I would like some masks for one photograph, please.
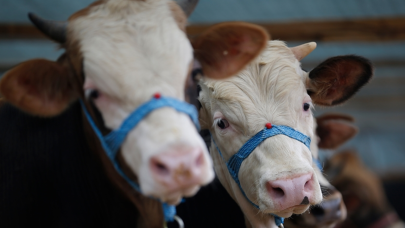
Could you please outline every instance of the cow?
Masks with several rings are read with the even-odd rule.
[[[212,137],[210,152],[214,162],[214,167],[219,180],[244,213],[247,227],[267,227],[282,226],[283,219],[295,214],[303,213],[312,205],[318,204],[323,200],[318,178],[314,173],[310,143],[314,136],[314,125],[311,109],[314,104],[329,106],[340,104],[347,100],[365,84],[369,81],[374,71],[370,61],[362,57],[353,55],[332,57],[326,60],[309,72],[302,71],[299,61],[311,52],[317,45],[313,42],[288,49],[283,41],[269,41],[265,51],[242,71],[230,79],[220,80],[203,78],[200,82],[201,89],[199,100],[201,104],[200,115],[200,123],[203,129],[208,129]]]
[[[338,152],[329,159],[327,161],[325,165],[325,171],[329,180],[342,193],[345,204],[347,208],[348,215],[346,220],[337,226],[338,228],[342,227],[347,228],[398,228],[405,227],[405,223],[399,218],[395,211],[388,202],[380,179],[362,163],[356,152],[352,149],[348,149],[343,151]]]
[[[209,183],[214,177],[211,160],[196,127],[198,123],[195,110],[184,102],[184,88],[187,77],[196,65],[213,78],[221,78],[233,75],[243,68],[247,63],[256,57],[265,46],[268,35],[261,27],[240,22],[218,24],[208,30],[195,40],[192,46],[185,33],[186,15],[175,2],[167,0],[103,0],[94,3],[72,15],[67,22],[55,22],[44,20],[32,14],[30,18],[39,29],[61,46],[66,51],[55,61],[35,59],[21,63],[4,74],[0,82],[0,93],[4,104],[1,110],[14,111],[11,107],[34,116],[45,118],[60,117],[72,107],[83,111],[83,128],[89,149],[99,155],[108,176],[135,205],[141,213],[142,227],[162,227],[162,213],[172,214],[172,208],[165,204],[178,204],[183,196],[193,196],[201,185]],[[11,154],[7,145],[5,138],[0,144],[0,153]],[[9,129],[9,124],[14,124],[10,118],[3,121],[2,129]],[[163,211],[162,206],[154,204],[159,201],[165,203]],[[193,64],[193,51],[195,58],[200,64]],[[32,144],[33,151],[38,144]],[[153,197],[144,199],[143,195]]]
[[[244,221],[243,214],[239,207],[228,194],[217,178],[213,182],[202,188],[197,194],[191,198],[187,198],[184,203],[177,206],[178,215],[183,219],[186,225],[194,228],[213,227],[213,228],[226,227],[242,228],[246,227]],[[322,203],[311,208],[303,214],[299,215],[294,215],[285,221],[285,227],[291,228],[298,227],[306,227],[323,228],[332,227],[346,218],[346,209],[340,193],[326,180],[318,166],[314,162],[313,166],[320,183],[323,197]],[[318,155],[318,146],[322,149],[335,149],[356,135],[358,129],[353,124],[353,118],[347,115],[332,113],[330,114],[325,114],[316,118],[315,125],[317,139],[311,142],[311,152],[315,159]],[[208,131],[204,129],[201,133],[208,147],[210,147],[211,138]],[[178,224],[170,223],[168,228],[175,228]]]

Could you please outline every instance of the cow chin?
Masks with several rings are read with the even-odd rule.
[[[276,215],[280,217],[286,218],[290,217],[294,214],[301,214],[308,210],[310,206],[308,205],[300,205],[292,207],[291,207],[278,212],[273,212],[272,214]]]
[[[161,201],[172,205],[176,205],[180,203],[183,197],[190,197],[195,195],[202,185],[208,184],[212,180],[214,175],[207,173],[204,178],[199,179],[197,182],[192,183],[188,186],[184,186],[168,185],[163,182],[156,181],[149,171],[146,167],[145,171],[140,170],[140,175],[139,182],[141,189],[142,193],[148,196],[159,199]]]

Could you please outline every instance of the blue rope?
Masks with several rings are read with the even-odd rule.
[[[313,156],[313,161],[317,166],[320,170],[322,173],[323,169],[323,168],[319,160],[314,157]]]
[[[231,157],[226,163],[228,170],[230,174],[234,180],[238,185],[240,190],[244,196],[255,208],[260,209],[259,206],[254,203],[248,198],[241,185],[238,176],[239,171],[243,161],[251,154],[260,143],[270,137],[281,134],[285,135],[293,139],[297,140],[301,142],[310,150],[311,139],[307,136],[300,132],[290,127],[282,125],[273,125],[270,129],[265,128],[259,132],[251,138],[240,148],[238,152]],[[275,218],[275,222],[278,227],[284,222],[284,218],[280,217],[276,215],[272,214]],[[222,159],[225,160],[220,150],[212,136],[211,137],[213,142]]]
[[[194,106],[176,99],[167,97],[161,97],[159,98],[153,98],[139,107],[127,117],[119,128],[110,132],[107,136],[103,136],[101,132],[96,125],[81,99],[80,102],[86,117],[91,126],[98,138],[107,156],[112,163],[115,169],[127,182],[130,186],[138,192],[142,193],[139,185],[130,179],[123,171],[119,165],[116,155],[120,146],[121,146],[129,132],[136,127],[139,122],[146,116],[154,110],[165,107],[170,107],[178,111],[189,115],[199,131],[198,112]],[[162,203],[162,205],[165,221],[173,222],[176,211],[175,206]]]

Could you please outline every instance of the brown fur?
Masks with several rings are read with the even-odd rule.
[[[314,103],[327,106],[336,105],[342,103],[347,100],[353,95],[365,84],[369,81],[373,74],[373,69],[371,63],[366,59],[362,57],[353,55],[349,55],[345,56],[338,56],[327,59],[310,72],[309,75],[310,81],[308,86],[310,95]]]
[[[382,184],[378,177],[364,166],[354,151],[348,150],[335,155],[326,163],[325,170],[329,175],[331,183],[339,190],[341,191],[348,211],[348,219],[339,227],[367,227],[384,215],[392,211],[385,196]]]
[[[368,203],[374,207],[383,208],[387,206],[387,202],[383,193],[382,185],[379,179],[370,171],[365,167],[358,157],[354,151],[348,150],[339,153],[332,157],[328,162],[325,168],[328,170],[335,169],[339,169],[340,171],[337,175],[333,175],[331,182],[335,186],[339,189],[354,191],[354,194],[362,197],[367,198]]]
[[[68,21],[73,21],[80,17],[87,16],[92,9],[94,7],[102,4],[105,3],[105,0],[99,0],[92,3],[88,6],[85,8],[80,10],[73,14],[69,17]]]
[[[353,117],[347,115],[337,114],[326,114],[317,118],[317,134],[320,138],[320,142],[318,143],[318,147],[324,149],[335,149],[356,135],[358,131],[357,127],[353,125],[354,119]]]
[[[78,98],[77,90],[70,80],[72,76],[66,68],[62,64],[42,59],[35,59],[23,63],[7,72],[0,82],[0,92],[4,97],[8,101],[22,110],[40,116],[54,116],[59,114],[65,110],[71,102]]]
[[[246,64],[255,58],[260,54],[259,50],[263,50],[265,47],[269,38],[264,29],[258,26],[241,22],[230,22],[228,23],[223,23],[213,26],[202,34],[200,37],[193,41],[193,45],[195,52],[195,56],[200,62],[204,69],[204,75],[216,79],[231,76],[243,69]]]
[[[350,122],[354,122],[355,120],[353,116],[337,113],[329,113],[316,117],[317,123],[318,124],[324,121],[331,120],[342,120]]]

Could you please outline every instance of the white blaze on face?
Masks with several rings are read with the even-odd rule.
[[[299,131],[313,139],[314,126],[312,113],[310,108],[306,110],[305,106],[312,106],[311,99],[307,94],[304,82],[303,73],[296,71],[301,67],[292,52],[280,41],[270,41],[267,48],[258,59],[233,78],[220,81],[205,79],[201,84],[200,101],[203,107],[200,113],[201,123],[210,130],[225,159],[220,157],[214,145],[211,149],[217,175],[227,190],[239,204],[247,216],[251,216],[265,220],[266,216],[257,216],[257,212],[241,195],[239,188],[228,172],[225,162],[242,147],[242,145],[258,132],[264,129],[266,123],[289,126]],[[243,162],[239,172],[239,180],[248,198],[260,207],[260,211],[266,214],[273,213],[283,217],[289,217],[293,213],[302,213],[312,205],[319,203],[322,197],[318,181],[313,168],[311,152],[303,143],[283,135],[277,135],[264,140]],[[295,194],[298,181],[302,183],[303,193]],[[309,205],[300,205],[305,195],[309,201]],[[279,200],[285,195],[290,197],[284,201]],[[249,218],[253,225],[255,218]]]
[[[151,99],[154,93],[160,93],[161,95],[184,100],[184,85],[192,58],[192,48],[186,36],[174,19],[173,14],[169,7],[169,1],[161,0],[136,1],[131,0],[110,0],[91,9],[87,15],[77,18],[68,25],[72,34],[79,42],[84,61],[83,66],[86,79],[84,87],[86,91],[98,90],[100,95],[94,102],[102,115],[106,126],[110,129],[117,129],[126,117],[143,103]],[[138,126],[129,133],[121,148],[122,154],[127,164],[139,178],[139,182],[143,193],[155,196],[172,203],[177,203],[181,196],[194,193],[200,185],[208,183],[213,177],[212,166],[203,142],[190,118],[185,114],[176,112],[173,108],[163,108],[155,111],[142,120]],[[168,186],[161,182],[157,182],[150,170],[150,161],[153,156],[170,152],[179,154],[186,153],[190,150],[198,151],[202,158],[200,170],[196,171],[195,179],[180,190],[173,185]],[[176,164],[174,160],[170,165]]]

